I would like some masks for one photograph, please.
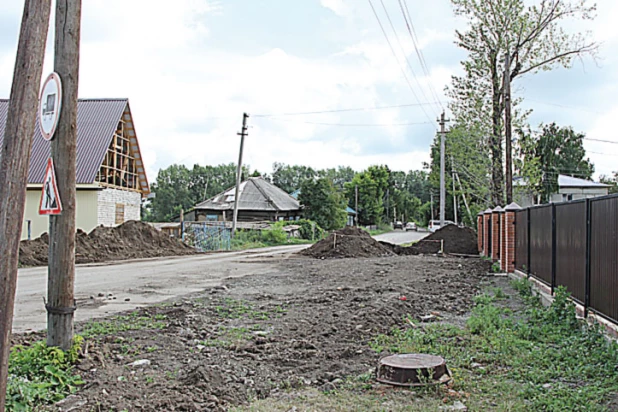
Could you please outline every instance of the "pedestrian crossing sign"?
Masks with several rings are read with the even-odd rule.
[[[59,215],[62,211],[62,207],[57,186],[54,166],[52,158],[49,158],[47,164],[43,182],[42,193],[39,209],[39,215]]]

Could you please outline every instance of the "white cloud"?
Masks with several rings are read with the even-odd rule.
[[[320,0],[321,5],[324,7],[329,9],[339,16],[341,16],[345,15],[347,11],[349,11],[347,6],[344,0]]]

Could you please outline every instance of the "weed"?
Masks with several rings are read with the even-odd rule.
[[[77,360],[83,341],[82,336],[76,336],[71,349],[65,352],[55,347],[47,347],[44,342],[38,342],[29,347],[17,346],[12,348],[9,360],[9,371],[6,404],[7,411],[19,411],[28,410],[48,404],[57,402],[76,390],[76,386],[84,384],[79,375],[73,375],[73,365]]]
[[[163,329],[168,325],[163,320],[167,319],[165,315],[155,315],[154,319],[148,316],[139,316],[139,312],[133,312],[128,315],[122,316],[115,316],[103,321],[90,321],[82,328],[82,334],[85,338],[102,335],[112,335],[119,332],[130,330]]]
[[[606,400],[618,391],[618,376],[614,367],[618,362],[618,344],[607,340],[596,327],[590,327],[577,321],[574,308],[564,288],[557,288],[555,300],[549,308],[543,308],[533,293],[527,280],[512,282],[527,305],[525,310],[515,316],[509,311],[498,307],[495,297],[484,293],[475,299],[476,305],[465,329],[441,324],[432,324],[424,328],[396,329],[387,335],[378,335],[369,346],[377,352],[404,353],[428,353],[444,356],[454,375],[456,390],[469,393],[468,407],[475,410],[539,410],[552,411],[605,410]]]
[[[238,300],[227,298],[222,302],[225,304],[214,307],[217,313],[220,317],[232,319],[248,318],[256,320],[266,320],[270,319],[271,315],[270,311],[255,310],[250,303]],[[276,306],[273,311],[276,317],[280,317],[281,314],[285,312],[285,309],[279,306]]]
[[[491,267],[492,274],[493,273],[500,273],[501,271],[501,266],[500,262],[494,262]]]

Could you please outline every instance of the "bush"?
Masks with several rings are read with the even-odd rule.
[[[301,239],[310,240],[320,240],[324,237],[326,233],[324,229],[320,227],[317,223],[311,220],[305,219],[294,221],[281,221],[276,223],[274,227],[283,227],[293,225],[300,225],[299,231]]]
[[[287,242],[287,235],[285,231],[280,227],[274,226],[272,229],[266,230],[262,232],[262,238],[265,243],[273,245],[283,244]]]
[[[67,352],[55,347],[47,347],[44,341],[38,342],[30,347],[16,346],[11,350],[9,361],[9,374],[6,401],[6,411],[17,411],[32,410],[36,407],[57,402],[63,399],[69,394],[74,392],[77,386],[84,384],[79,375],[73,375],[73,365],[77,360],[79,351],[83,342],[83,337],[76,336],[71,350]]]

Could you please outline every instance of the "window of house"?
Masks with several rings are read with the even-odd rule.
[[[115,224],[120,224],[124,223],[125,219],[125,205],[120,203],[116,203],[115,214]]]

